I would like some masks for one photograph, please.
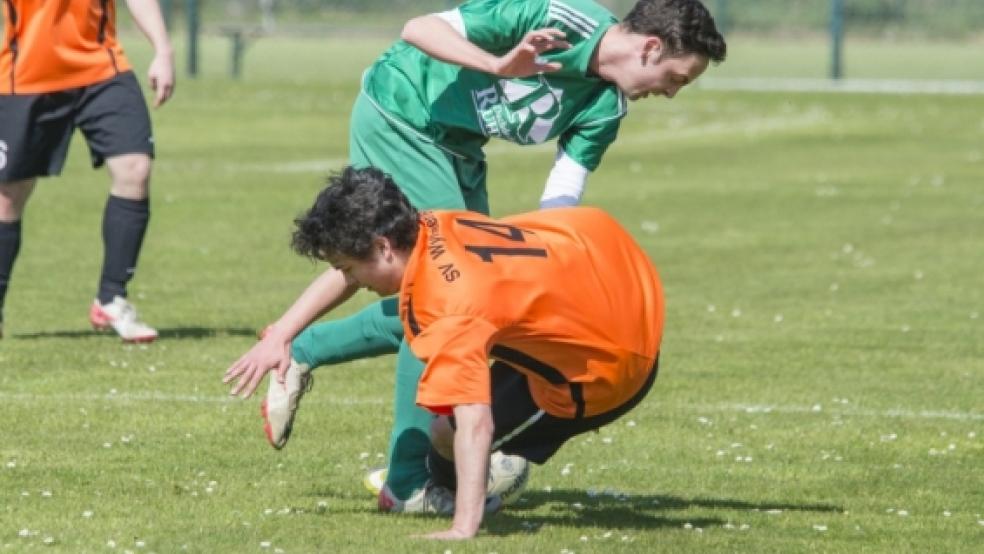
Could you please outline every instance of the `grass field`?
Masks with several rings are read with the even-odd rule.
[[[984,99],[976,97],[785,94],[686,91],[672,102],[653,100],[633,105],[618,141],[593,179],[584,202],[609,209],[637,236],[659,268],[667,291],[667,326],[660,377],[649,399],[630,415],[600,432],[575,440],[546,466],[538,467],[520,505],[489,518],[479,539],[467,544],[434,544],[407,537],[447,525],[443,520],[381,516],[359,482],[365,469],[382,463],[388,429],[393,360],[384,358],[321,369],[288,448],[276,453],[264,442],[257,401],[229,400],[219,378],[226,367],[253,342],[254,330],[275,317],[322,268],[296,257],[286,248],[292,217],[309,205],[326,172],[345,163],[348,112],[359,73],[382,45],[352,40],[334,50],[314,41],[269,41],[253,45],[243,82],[225,80],[224,42],[210,42],[202,80],[182,80],[173,103],[154,114],[158,149],[151,226],[131,295],[163,336],[152,346],[134,347],[88,331],[86,317],[100,265],[99,222],[107,188],[105,174],[89,170],[84,145],[77,140],[63,177],[42,182],[25,218],[26,236],[5,311],[7,335],[0,344],[0,552],[638,552],[976,552],[984,542],[984,216]],[[534,208],[552,156],[552,147],[522,149],[494,143],[489,149],[493,212],[502,215]],[[131,39],[140,68],[147,54]],[[340,314],[371,299],[365,295]]]

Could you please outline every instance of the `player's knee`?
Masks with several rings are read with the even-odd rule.
[[[112,180],[112,195],[133,199],[143,199],[148,195],[151,166],[151,158],[144,154],[130,154],[112,158],[107,161]]]
[[[448,418],[444,416],[435,417],[431,424],[431,441],[435,449],[442,456],[448,459],[453,459],[453,450],[454,430],[450,423]]]
[[[21,219],[25,205],[32,192],[35,181],[33,178],[27,180],[13,181],[0,183],[0,221],[7,223],[12,223]]]

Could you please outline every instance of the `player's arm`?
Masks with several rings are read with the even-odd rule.
[[[620,94],[612,92],[601,95],[592,103],[585,107],[581,117],[583,121],[563,134],[559,139],[557,155],[540,200],[540,208],[548,208],[572,206],[579,204],[586,185],[589,174],[596,169],[610,144],[616,139],[621,119],[625,114],[624,100]]]
[[[275,323],[268,327],[262,338],[238,360],[227,369],[223,379],[223,383],[229,383],[238,378],[236,385],[231,390],[229,394],[247,397],[252,394],[268,371],[276,368],[278,379],[282,380],[290,362],[290,353],[291,341],[309,324],[344,302],[356,292],[358,285],[353,281],[347,280],[343,272],[332,267],[313,281],[295,302]]]
[[[540,209],[549,208],[566,207],[578,205],[586,185],[589,172],[590,171],[565,152],[562,148],[558,148],[557,155],[552,169],[548,177],[540,202]]]
[[[564,32],[555,28],[547,28],[530,31],[506,54],[498,56],[484,50],[467,39],[460,17],[456,17],[456,10],[436,14],[429,14],[408,20],[401,34],[401,38],[432,57],[439,60],[501,77],[523,77],[542,72],[556,71],[562,67],[558,62],[547,62],[539,58],[540,53],[559,48],[569,48],[570,44],[566,41]]]
[[[127,0],[127,5],[137,25],[155,50],[155,55],[148,69],[148,77],[151,89],[155,92],[154,108],[160,106],[172,96],[175,85],[175,75],[173,49],[166,29],[158,0]]]
[[[454,448],[457,488],[453,521],[450,529],[428,535],[429,538],[442,539],[467,539],[476,535],[482,520],[485,503],[489,454],[493,432],[493,422],[491,408],[488,404],[463,404],[454,406],[455,425]]]

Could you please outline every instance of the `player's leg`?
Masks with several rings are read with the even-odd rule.
[[[75,95],[74,90],[69,92],[38,95],[0,95],[0,338],[3,331],[3,308],[12,272],[22,241],[22,219],[25,207],[36,185],[36,177],[58,174],[63,166],[73,131],[71,113]]]
[[[148,342],[157,338],[157,331],[137,319],[135,308],[127,299],[127,285],[134,275],[150,217],[149,200],[149,185],[152,159],[154,152],[150,117],[138,84],[131,71],[85,88],[78,115],[78,126],[86,136],[94,167],[107,166],[111,181],[111,190],[104,209],[102,229],[104,257],[96,298],[90,311],[90,321],[98,328],[112,327],[125,341]]]
[[[484,187],[484,171],[475,171],[475,167],[484,170],[484,162],[472,162],[440,147],[405,124],[388,118],[374,107],[366,95],[360,94],[355,105],[350,126],[350,162],[356,166],[375,166],[390,174],[396,183],[418,209],[472,209],[466,191]],[[405,500],[424,487],[428,478],[426,459],[430,448],[429,437],[431,414],[415,404],[416,390],[424,366],[403,343],[398,354],[394,400],[394,419],[389,448],[386,489],[399,500]],[[487,210],[487,203],[475,206]]]
[[[403,337],[402,325],[399,319],[397,297],[391,297],[373,303],[349,317],[313,324],[306,328],[292,341],[291,354],[295,360],[313,369],[319,366],[346,362],[351,360],[397,352]]]
[[[517,455],[538,464],[542,464],[555,454],[564,443],[577,435],[598,429],[613,422],[635,408],[650,392],[658,372],[658,358],[654,363],[650,373],[637,392],[622,404],[606,412],[586,417],[562,418],[554,416],[536,408],[525,376],[514,370],[507,364],[498,361],[493,364],[493,396],[492,405],[494,428],[493,449],[500,449],[505,453]]]
[[[413,353],[405,341],[401,345],[397,358],[393,413],[394,419],[389,443],[388,456],[389,465],[386,483],[391,492],[399,499],[406,499],[415,491],[423,488],[429,477],[426,460],[430,449],[430,426],[434,415],[416,404],[416,395],[417,387],[425,366]]]
[[[3,335],[3,308],[8,286],[16,258],[19,252],[21,243],[21,219],[25,205],[33,190],[36,182],[35,178],[5,183],[0,183],[0,339]]]

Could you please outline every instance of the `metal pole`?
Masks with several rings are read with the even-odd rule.
[[[230,36],[231,40],[231,55],[230,76],[234,79],[239,79],[241,75],[241,63],[243,54],[245,47],[245,42],[243,36],[243,32],[240,30],[233,30]]]
[[[830,74],[831,78],[837,80],[843,78],[843,51],[844,29],[844,9],[843,0],[831,0],[830,34],[831,36],[831,59]]]
[[[196,77],[198,74],[198,68],[199,54],[198,50],[199,32],[199,4],[198,0],[186,0],[188,44],[187,73],[191,77]]]
[[[161,0],[160,5],[161,10],[163,19],[166,27],[169,31],[172,27],[173,19],[173,0]]]
[[[729,0],[717,0],[716,5],[716,25],[719,31],[722,35],[726,35],[730,29],[731,23],[729,9]]]

